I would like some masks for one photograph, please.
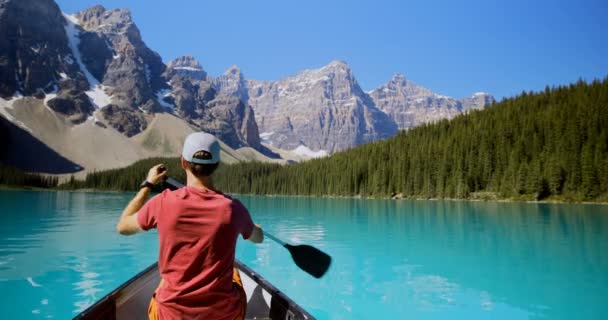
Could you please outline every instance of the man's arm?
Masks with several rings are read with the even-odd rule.
[[[118,233],[125,235],[131,235],[141,231],[143,231],[140,226],[137,220],[137,213],[144,205],[151,191],[151,187],[143,187],[129,203],[123,211],[116,228]],[[158,164],[150,169],[146,179],[150,184],[155,185],[163,179],[167,174],[166,169],[163,164]]]
[[[247,240],[257,244],[263,242],[264,238],[263,230],[262,229],[259,225],[255,224],[252,232],[250,236]]]
[[[143,231],[139,225],[137,221],[137,213],[145,203],[151,191],[150,187],[144,187],[139,191],[133,199],[132,199],[124,210],[116,227],[118,233],[125,235],[131,235],[141,231]]]

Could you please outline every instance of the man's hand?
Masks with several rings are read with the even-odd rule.
[[[252,232],[250,236],[247,240],[257,244],[263,242],[264,238],[263,230],[259,224],[255,224]]]
[[[155,185],[162,181],[162,180],[166,179],[167,175],[167,169],[164,164],[157,164],[149,170],[146,180],[147,181],[152,184]]]

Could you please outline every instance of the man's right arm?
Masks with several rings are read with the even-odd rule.
[[[251,234],[247,240],[257,244],[263,242],[264,238],[263,230],[262,229],[259,225],[255,224]]]

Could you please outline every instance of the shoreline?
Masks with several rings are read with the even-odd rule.
[[[236,193],[226,193],[232,195],[256,196],[263,197],[288,197],[311,198],[346,199],[377,200],[412,201],[456,201],[479,202],[514,203],[543,204],[571,204],[594,205],[608,205],[608,201],[604,202],[594,201],[571,201],[555,199],[535,200],[516,199],[510,198],[502,199],[498,198],[490,199],[460,198],[434,198],[412,197],[405,197],[401,195],[391,196],[365,196],[357,195],[349,196],[327,195],[297,195],[275,194],[258,194]],[[77,189],[46,188],[22,186],[12,186],[0,185],[0,191],[8,190],[9,191],[56,191],[75,192],[98,193],[136,193],[136,191],[125,191],[89,188]]]

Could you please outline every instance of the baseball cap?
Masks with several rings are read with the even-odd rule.
[[[195,132],[186,137],[183,148],[182,156],[186,161],[198,164],[214,164],[220,162],[220,146],[218,140],[211,134],[203,132]],[[200,151],[205,151],[211,154],[211,159],[206,159],[194,158],[193,155]]]

